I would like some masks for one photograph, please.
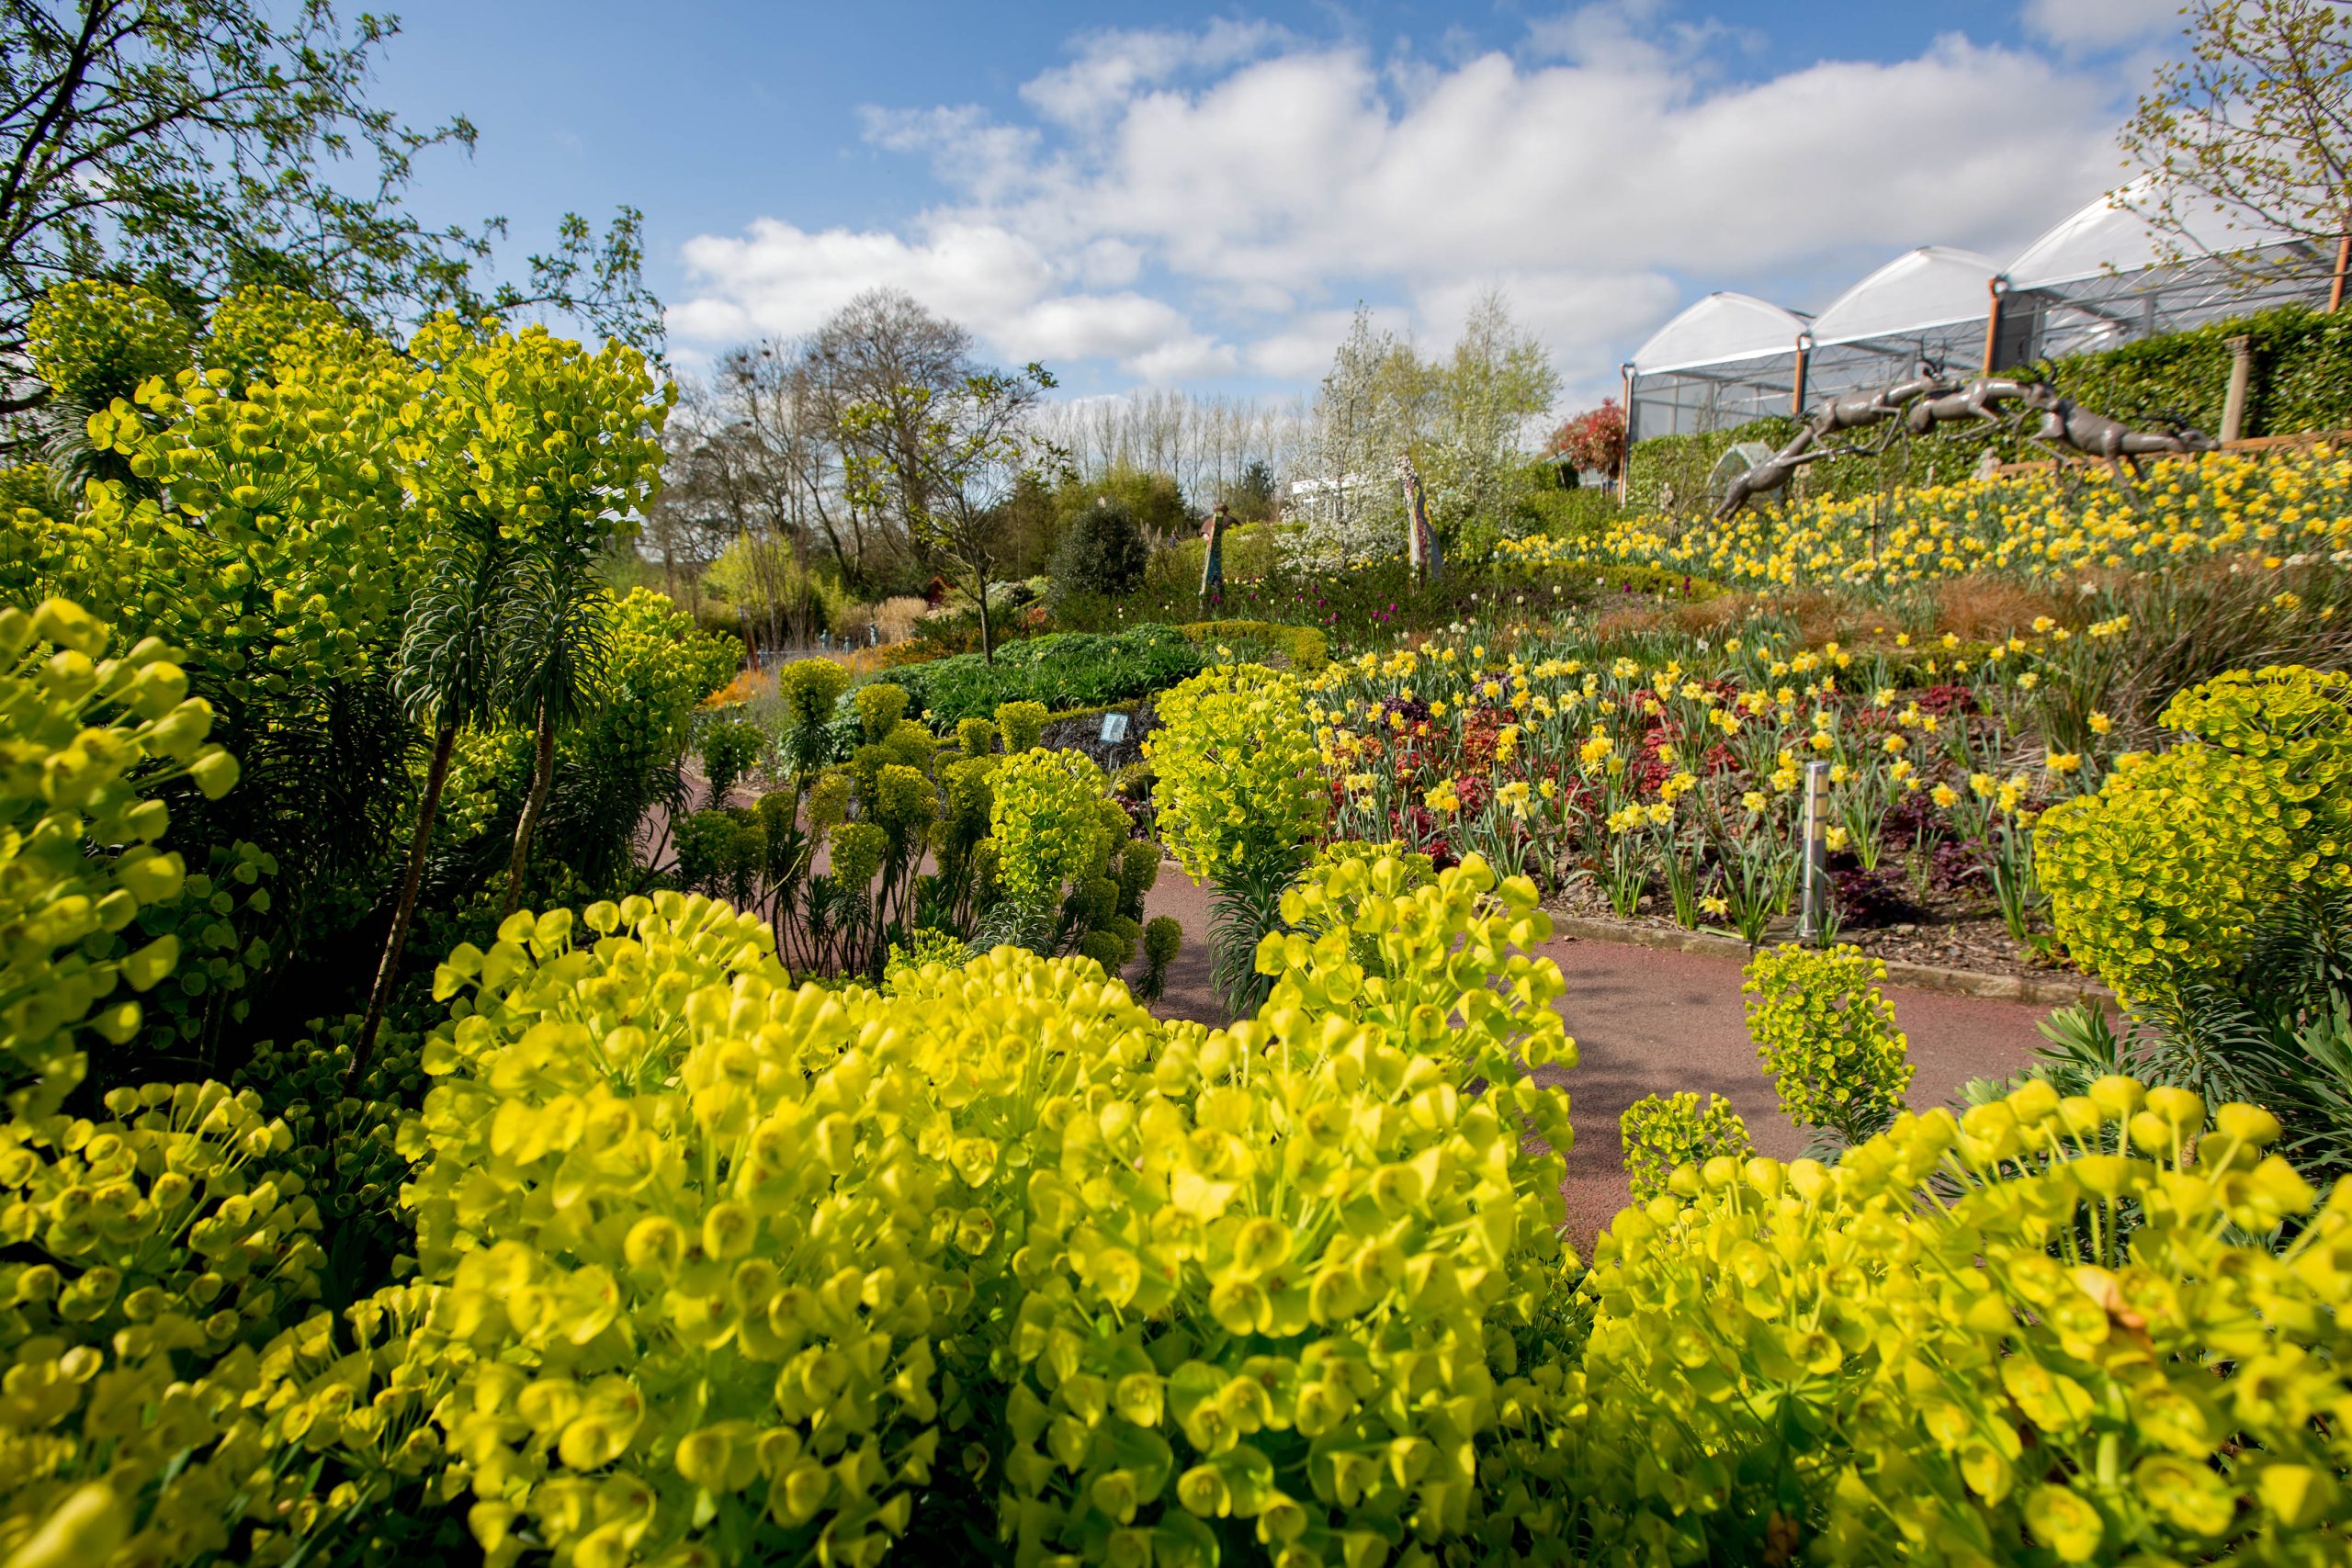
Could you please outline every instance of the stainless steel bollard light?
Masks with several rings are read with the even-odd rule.
[[[1819,942],[1825,931],[1828,890],[1826,838],[1830,764],[1818,761],[1806,763],[1801,909],[1798,935],[1800,942]]]

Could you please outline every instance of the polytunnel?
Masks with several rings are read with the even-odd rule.
[[[1658,330],[1624,367],[1630,438],[1729,428],[1766,414],[1794,414],[1826,399],[1901,378],[1923,357],[1958,373],[2010,367],[2041,358],[2094,351],[2289,303],[2328,304],[2338,257],[2215,212],[2192,226],[2191,239],[2213,254],[2174,262],[2142,210],[2158,199],[2160,188],[2145,178],[2094,200],[2042,233],[2004,268],[1989,256],[1934,244],[1907,251],[1853,286],[1814,318],[1744,294],[1718,292],[1700,300]]]
[[[1691,305],[1659,329],[1637,350],[1627,369],[1629,430],[1646,435],[1725,428],[1787,409],[1793,391],[1797,342],[1807,324],[1804,317],[1745,293],[1716,292]]]

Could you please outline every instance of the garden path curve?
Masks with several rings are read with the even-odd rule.
[[[1618,1121],[1623,1110],[1646,1094],[1689,1090],[1724,1095],[1742,1116],[1761,1153],[1788,1159],[1801,1153],[1806,1135],[1781,1116],[1745,1029],[1739,963],[1715,956],[1563,938],[1539,950],[1560,964],[1568,986],[1558,1005],[1579,1048],[1579,1065],[1572,1069],[1544,1068],[1544,1080],[1564,1083],[1570,1092],[1576,1145],[1567,1155],[1566,1199],[1569,1239],[1586,1255],[1595,1234],[1630,1198],[1621,1165]],[[1894,1005],[1917,1069],[1908,1100],[1917,1109],[1949,1101],[1968,1077],[2008,1074],[2024,1066],[2042,1041],[2037,1028],[2045,1007],[1887,987],[1883,992]],[[1182,924],[1187,942],[1171,969],[1159,1014],[1222,1023],[1206,947],[1208,893],[1170,864],[1147,899],[1147,915],[1171,915]]]

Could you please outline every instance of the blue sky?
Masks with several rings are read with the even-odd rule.
[[[416,121],[463,110],[481,131],[474,158],[438,153],[421,169],[415,207],[434,221],[506,214],[518,253],[544,241],[556,214],[633,203],[647,213],[650,280],[670,307],[673,351],[685,368],[734,340],[804,331],[862,286],[894,283],[969,324],[994,358],[1046,360],[1079,395],[1156,384],[1277,396],[1312,386],[1358,299],[1429,348],[1442,348],[1477,292],[1497,286],[1551,346],[1574,403],[1614,386],[1616,364],[1673,311],[1713,288],[1738,288],[1814,310],[1870,268],[1917,243],[1964,244],[2000,258],[2121,178],[2112,131],[2176,30],[2176,0],[2027,0],[2022,4],[1702,4],[1673,0],[1538,5],[921,6],[873,0],[831,5],[406,0],[377,85],[379,99]]]

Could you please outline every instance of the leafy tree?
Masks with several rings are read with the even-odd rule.
[[[1066,468],[1067,457],[1031,428],[1029,413],[1043,392],[1057,385],[1050,373],[1034,361],[1021,373],[975,372],[944,393],[928,386],[900,386],[886,398],[854,403],[842,412],[842,430],[861,446],[848,466],[852,491],[865,504],[899,508],[914,539],[963,570],[976,596],[984,659],[994,659],[988,588],[1003,548],[1002,509],[1023,476]]]
[[[0,0],[0,355],[22,352],[33,305],[51,283],[100,274],[147,281],[189,309],[250,283],[275,283],[336,304],[379,326],[451,308],[471,316],[543,308],[573,312],[600,330],[650,344],[660,336],[659,305],[641,284],[641,215],[625,207],[601,237],[577,214],[563,218],[554,251],[527,259],[528,282],[481,288],[476,277],[504,222],[429,230],[401,205],[419,155],[442,145],[471,148],[475,129],[461,117],[431,130],[410,126],[367,98],[368,75],[397,22],[365,13],[346,27],[325,0],[278,8],[243,0]],[[29,385],[0,391],[0,413],[33,407],[44,389]]]
[[[2352,243],[2352,37],[2344,6],[2317,0],[2197,0],[2183,9],[2186,57],[2161,65],[2119,139],[2125,153],[2155,178],[2149,193],[2130,204],[2150,220],[2173,260],[2221,254],[2250,280],[2278,266],[2243,249],[2267,234],[2286,235],[2334,252]]]

